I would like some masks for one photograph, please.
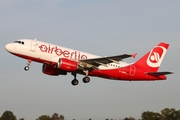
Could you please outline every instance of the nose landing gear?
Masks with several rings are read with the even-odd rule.
[[[28,60],[27,64],[28,65],[24,67],[24,70],[27,71],[29,70],[29,65],[30,67],[31,60]]]
[[[25,66],[24,69],[26,71],[30,70],[29,69],[29,66]]]

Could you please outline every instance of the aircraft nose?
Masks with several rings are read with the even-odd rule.
[[[6,50],[9,51],[10,51],[11,47],[11,44],[7,44],[5,47]]]

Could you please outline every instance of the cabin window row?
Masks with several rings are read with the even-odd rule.
[[[116,65],[112,64],[107,64],[114,67],[121,68],[125,70],[127,69],[127,68]]]
[[[114,67],[121,68],[120,66],[112,64],[107,64]]]

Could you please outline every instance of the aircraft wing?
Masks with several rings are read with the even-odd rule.
[[[119,61],[121,61],[126,58],[133,57],[134,59],[137,54],[131,54],[133,55],[127,54],[122,54],[124,55],[120,55],[107,57],[96,58],[90,59],[79,60],[80,62],[80,67],[82,64],[83,67],[88,68],[93,68],[97,69],[97,67],[101,65],[106,66],[107,66],[107,64],[111,63],[115,63],[119,64]]]

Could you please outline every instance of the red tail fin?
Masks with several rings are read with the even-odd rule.
[[[159,44],[150,51],[136,62],[135,61],[134,65],[140,67],[145,70],[148,71],[156,72],[160,66],[164,57],[169,46],[169,44],[161,42],[160,44]]]

